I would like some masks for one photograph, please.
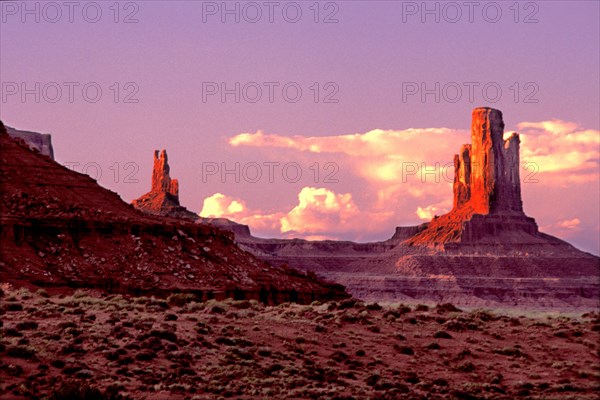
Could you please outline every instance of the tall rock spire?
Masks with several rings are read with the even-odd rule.
[[[454,210],[470,207],[474,214],[492,214],[501,212],[510,211],[522,213],[519,172],[519,134],[513,133],[505,142],[503,138],[504,132],[504,124],[501,111],[485,107],[473,109],[472,115],[471,134],[471,145],[463,145],[459,154],[455,156],[454,203]]]
[[[179,196],[179,185],[178,180],[170,178],[170,170],[168,162],[168,158],[166,150],[159,151],[155,149],[154,156],[154,161],[151,182],[151,191],[132,201],[132,205],[138,209],[148,213],[179,218],[184,218],[193,220],[197,220],[199,216],[180,205]]]
[[[453,186],[454,204],[452,211],[430,221],[426,228],[408,240],[407,245],[422,244],[427,245],[445,243],[475,243],[479,240],[489,240],[500,232],[520,232],[512,238],[518,238],[520,234],[537,235],[538,229],[534,219],[526,216],[523,211],[520,188],[519,169],[519,135],[514,133],[504,141],[504,124],[501,111],[485,107],[473,109],[471,129],[471,144],[465,144],[454,157],[455,173]]]
[[[151,192],[160,193],[169,193],[178,198],[178,191],[179,187],[177,179],[171,179],[169,172],[168,158],[166,150],[159,151],[157,149],[154,153],[154,161],[152,179]]]

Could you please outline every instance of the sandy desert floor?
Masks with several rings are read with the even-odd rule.
[[[192,295],[177,294],[165,299],[143,297],[103,296],[98,293],[78,290],[70,294],[48,294],[44,289],[34,292],[5,286],[1,294],[0,395],[1,399],[207,399],[230,398],[253,399],[508,399],[521,398],[544,399],[595,399],[600,389],[600,314],[596,312],[569,316],[534,316],[500,315],[488,310],[461,311],[448,304],[435,307],[367,304],[354,300],[306,305],[290,304],[268,307],[254,301],[223,301],[195,302]]]

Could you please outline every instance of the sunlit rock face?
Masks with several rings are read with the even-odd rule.
[[[179,204],[179,184],[177,179],[172,179],[170,175],[170,169],[166,150],[159,151],[157,149],[154,153],[154,160],[151,184],[151,191],[137,199],[133,200],[132,205],[136,208],[148,213],[159,215],[197,220],[198,216]]]
[[[519,135],[515,132],[507,139],[503,140],[504,130],[504,124],[501,111],[489,108],[481,107],[473,110],[471,129],[471,144],[463,145],[459,154],[455,156],[454,209],[457,210],[469,206],[475,214],[492,214],[507,211],[522,213],[522,206],[519,175]]]
[[[454,206],[451,212],[431,221],[428,228],[408,240],[409,245],[434,245],[450,243],[475,243],[489,240],[491,236],[500,242],[518,242],[523,239],[521,233],[536,235],[538,230],[535,220],[524,215],[521,196],[519,171],[520,163],[519,151],[520,143],[519,135],[514,133],[504,140],[504,124],[501,110],[484,107],[473,109],[471,127],[471,143],[463,145],[454,158],[455,172],[453,187]]]
[[[159,151],[157,149],[154,154],[154,160],[151,191],[157,193],[169,193],[173,195],[174,199],[178,201],[179,187],[177,179],[171,179],[169,174],[170,170],[168,163],[168,158],[166,150]]]

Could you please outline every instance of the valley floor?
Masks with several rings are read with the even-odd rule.
[[[566,316],[536,316],[500,315],[487,310],[462,311],[449,304],[432,307],[395,305],[385,306],[353,300],[305,305],[285,303],[275,307],[265,306],[255,301],[196,302],[191,295],[175,294],[166,299],[115,295],[105,296],[89,291],[50,295],[43,290],[32,293],[25,289],[16,290],[5,285],[1,298],[0,373],[0,398],[5,399],[29,398],[36,399],[213,399],[217,398],[270,399],[512,399],[516,398],[551,399],[593,399],[600,389],[600,316],[598,312]]]

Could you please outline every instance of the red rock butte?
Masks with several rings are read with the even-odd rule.
[[[158,150],[155,150],[154,157],[154,162],[151,192],[160,192],[169,193],[178,201],[179,190],[178,179],[171,179],[169,173],[170,169],[168,163],[168,158],[166,150],[160,151],[160,156]]]
[[[513,133],[504,140],[504,123],[501,111],[485,107],[473,109],[471,127],[471,144],[463,144],[459,153],[454,156],[455,174],[453,186],[454,202],[452,211],[440,217],[434,218],[426,229],[408,240],[409,245],[426,245],[456,242],[464,243],[477,242],[481,237],[509,231],[514,233],[512,242],[522,240],[521,231],[534,236],[539,232],[536,222],[524,214],[521,194],[519,170],[520,166],[520,141],[518,133]],[[502,241],[511,241],[509,236],[505,234]]]
[[[504,140],[504,124],[501,111],[489,108],[481,107],[473,110],[471,129],[471,144],[464,144],[454,159],[455,170],[454,189],[454,210],[468,209],[469,212],[481,214],[493,214],[505,212],[523,213],[520,189],[519,168],[519,149],[520,141],[518,133],[513,133],[508,139]]]
[[[184,207],[180,205],[179,198],[179,180],[170,178],[170,170],[167,153],[164,149],[161,151],[155,150],[154,157],[153,170],[151,180],[151,191],[132,201],[132,205],[139,210],[152,214],[195,220],[199,217]]]

